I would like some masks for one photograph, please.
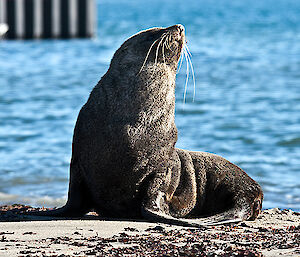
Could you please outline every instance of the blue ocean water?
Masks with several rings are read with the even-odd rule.
[[[130,0],[100,0],[98,4],[98,29],[97,38],[90,40],[0,41],[0,204],[11,203],[24,203],[36,205],[53,206],[63,205],[67,194],[72,135],[78,112],[87,99],[90,91],[106,71],[113,53],[126,38],[140,30],[156,26],[168,26],[179,23],[185,26],[196,77],[196,94],[193,102],[193,86],[190,76],[186,102],[183,101],[186,72],[184,63],[177,77],[176,100],[176,122],[179,132],[178,146],[187,149],[212,152],[223,156],[241,167],[263,186],[265,195],[264,208],[276,207],[300,210],[300,14],[300,1],[294,0],[230,0],[166,0],[162,1]]]

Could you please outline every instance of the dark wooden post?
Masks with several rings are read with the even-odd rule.
[[[95,36],[96,20],[96,0],[0,0],[0,24],[8,26],[8,30],[4,36],[4,38],[11,39],[23,39],[46,38],[86,38]]]

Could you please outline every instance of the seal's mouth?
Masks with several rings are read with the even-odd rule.
[[[185,40],[185,29],[183,25],[179,24],[175,25],[165,28],[155,28],[148,31],[149,35],[147,35],[146,39],[148,42],[151,41],[151,45],[150,45],[142,65],[139,73],[142,71],[148,61],[153,62],[155,67],[159,62],[165,65],[176,66],[181,55]]]

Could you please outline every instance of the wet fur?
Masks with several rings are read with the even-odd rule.
[[[68,200],[65,206],[56,210],[44,213],[44,215],[59,216],[81,216],[93,208],[104,217],[127,218],[138,218],[142,215],[148,219],[184,225],[201,226],[254,218],[258,215],[261,207],[262,193],[260,186],[238,167],[219,156],[201,152],[192,152],[175,148],[177,133],[174,117],[175,103],[175,81],[178,62],[185,40],[183,27],[177,25],[167,28],[156,28],[140,32],[127,40],[116,52],[111,62],[109,69],[92,91],[88,100],[79,113],[74,131]]]

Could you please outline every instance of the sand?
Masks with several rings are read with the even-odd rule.
[[[123,256],[273,256],[300,256],[300,213],[289,210],[270,209],[263,212],[256,221],[246,221],[237,225],[223,226],[218,226],[210,228],[197,229],[142,221],[119,221],[115,220],[105,221],[95,214],[91,213],[81,220],[48,220],[44,218],[31,217],[19,214],[22,211],[31,209],[27,206],[15,205],[14,206],[0,206],[0,256]]]

